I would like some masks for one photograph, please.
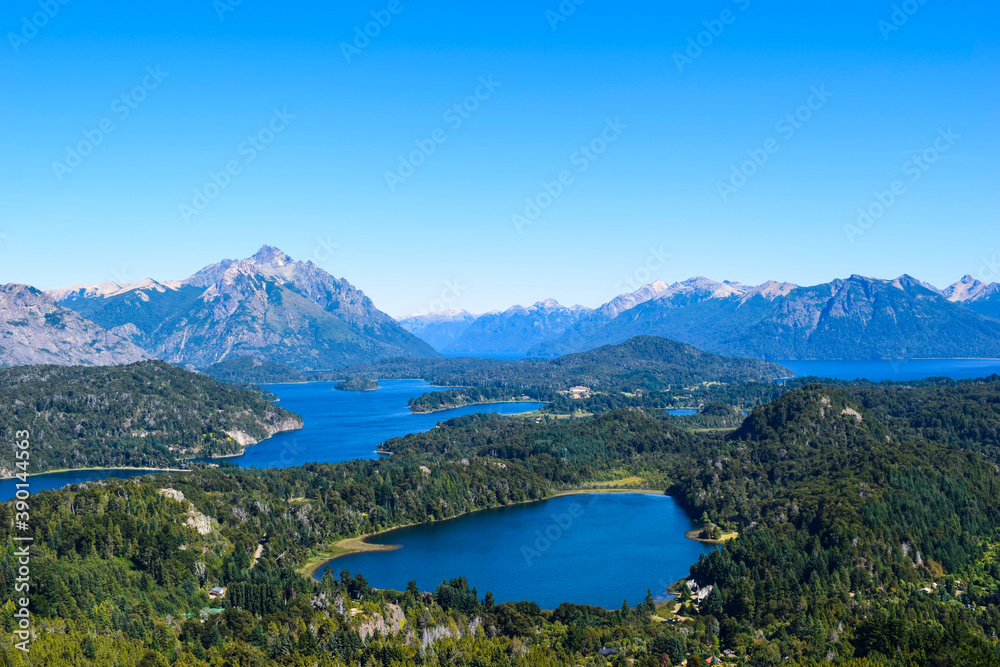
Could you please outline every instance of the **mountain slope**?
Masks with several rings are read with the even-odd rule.
[[[455,342],[479,316],[461,309],[457,309],[424,314],[416,314],[404,317],[398,319],[399,325],[408,331],[426,342],[438,351],[445,349]]]
[[[232,454],[275,433],[302,427],[302,420],[253,391],[237,388],[159,361],[146,361],[128,365],[96,368],[55,366],[31,366],[0,370],[0,438],[13,443],[15,430],[26,429],[32,433],[31,470],[38,473],[46,469],[103,466],[159,467],[174,466],[183,458]],[[0,448],[0,473],[7,477],[15,465],[14,447]]]
[[[392,318],[377,309],[371,300],[344,279],[337,279],[310,262],[296,262],[276,248],[266,246],[249,259],[223,261],[204,268],[186,280],[176,283],[145,282],[92,298],[75,291],[63,303],[167,361],[204,367],[231,358],[251,356],[304,370],[319,369],[387,357],[433,357],[438,355],[431,347],[400,327]]]
[[[554,339],[593,311],[582,306],[564,307],[551,298],[528,307],[514,306],[505,311],[486,313],[471,323],[459,337],[443,350],[450,354],[499,355],[522,355],[535,345]]]
[[[109,365],[135,362],[149,357],[141,349],[85,319],[76,313],[60,306],[44,293],[30,286],[14,284],[0,285],[0,366],[12,366],[38,364],[83,365]]]
[[[973,311],[994,319],[1000,319],[1000,283],[985,283],[970,276],[966,275],[959,281],[945,289],[943,293],[950,301],[961,304]]]
[[[725,282],[721,283],[701,277],[696,277],[685,281],[669,285],[662,281],[657,281],[629,294],[622,295],[603,305],[581,320],[556,339],[536,345],[528,351],[530,355],[547,356],[560,355],[592,349],[601,345],[619,343],[635,335],[655,335],[678,340],[684,340],[690,333],[682,327],[671,334],[662,334],[652,328],[644,329],[637,327],[631,335],[617,335],[613,328],[605,329],[611,322],[622,316],[627,318],[636,314],[636,308],[654,301],[666,309],[678,308],[709,300],[743,296],[751,289],[738,283]],[[693,323],[693,327],[699,327],[700,323]]]
[[[620,342],[636,335],[654,335],[680,340],[715,353],[776,359],[827,359],[1000,357],[1000,324],[945,298],[908,275],[892,281],[853,276],[847,279],[810,287],[796,287],[786,284],[770,283],[754,288],[695,279],[625,312],[583,338],[566,335],[550,344],[537,346],[531,353],[545,354]]]

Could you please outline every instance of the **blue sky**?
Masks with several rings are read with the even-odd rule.
[[[942,286],[967,273],[1000,280],[990,260],[999,254],[996,121],[1000,110],[1000,9],[993,3],[912,0],[894,16],[893,2],[808,3],[750,0],[683,3],[596,0],[531,2],[384,0],[334,3],[207,0],[148,3],[8,0],[0,11],[0,119],[0,282],[25,282],[44,288],[113,280],[180,279],[223,257],[246,257],[266,242],[348,279],[394,316],[444,306],[481,311],[548,298],[594,306],[648,279],[679,280],[696,275],[755,283],[774,278],[809,285],[856,273],[886,278],[908,273]]]

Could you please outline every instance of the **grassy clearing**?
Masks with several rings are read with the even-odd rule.
[[[702,532],[706,530],[710,531],[714,526],[711,524],[706,524],[705,528],[691,530],[685,533],[686,538],[696,541],[709,544],[722,544],[727,541],[737,538],[740,534],[736,531],[722,531],[718,538],[708,538],[702,537]]]

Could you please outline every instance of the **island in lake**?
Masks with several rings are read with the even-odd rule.
[[[381,387],[375,380],[367,378],[354,378],[342,381],[336,384],[334,389],[344,391],[375,391]]]

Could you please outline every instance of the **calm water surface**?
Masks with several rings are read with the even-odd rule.
[[[412,414],[406,405],[409,399],[439,388],[422,381],[381,381],[382,389],[369,392],[350,392],[333,390],[334,383],[319,383],[267,385],[268,389],[280,397],[279,405],[303,417],[304,429],[280,434],[247,449],[245,454],[228,460],[244,467],[265,467],[284,468],[311,462],[336,462],[361,458],[375,458],[377,446],[387,439],[430,430],[436,423],[458,416],[479,412],[496,412],[504,415],[533,411],[542,403],[502,403],[467,407],[426,414]],[[71,484],[111,478],[125,478],[148,473],[149,471],[102,470],[98,471],[76,471],[30,476],[31,492],[59,488]],[[0,480],[0,503],[14,496],[17,480]]]
[[[372,540],[377,543],[403,545],[395,551],[359,554],[330,561],[329,568],[338,574],[343,569],[363,574],[373,587],[405,590],[409,580],[414,578],[421,590],[435,590],[442,580],[465,576],[481,597],[490,590],[498,601],[533,600],[544,608],[554,608],[564,601],[601,606],[611,609],[620,608],[624,598],[633,606],[644,599],[647,589],[662,600],[669,584],[689,574],[690,565],[715,547],[686,539],[683,533],[697,527],[670,496],[631,494],[591,494],[555,498],[546,501],[472,513],[454,519],[395,530]]]
[[[376,457],[376,447],[387,439],[427,431],[439,422],[459,416],[480,412],[496,412],[502,414],[513,414],[533,411],[541,407],[542,403],[517,402],[472,406],[425,414],[412,414],[407,406],[409,399],[437,389],[422,380],[380,381],[380,390],[365,392],[338,391],[333,388],[336,383],[321,383],[270,385],[264,387],[280,397],[278,405],[301,416],[304,421],[304,429],[279,434],[247,449],[245,454],[228,460],[242,467],[289,467],[311,462],[333,462]]]
[[[949,377],[955,379],[964,379],[984,377],[995,373],[1000,374],[1000,359],[947,359],[945,360],[888,360],[780,361],[775,362],[788,368],[800,376],[817,376],[844,380],[865,379],[877,382],[886,380],[901,381],[910,381],[924,379],[931,377]]]
[[[111,478],[125,478],[149,474],[155,471],[121,470],[94,470],[90,471],[78,470],[29,476],[30,492],[35,493],[44,490],[55,489],[74,484]],[[0,503],[12,499],[17,491],[16,484],[22,483],[19,479],[2,479],[0,483]]]

